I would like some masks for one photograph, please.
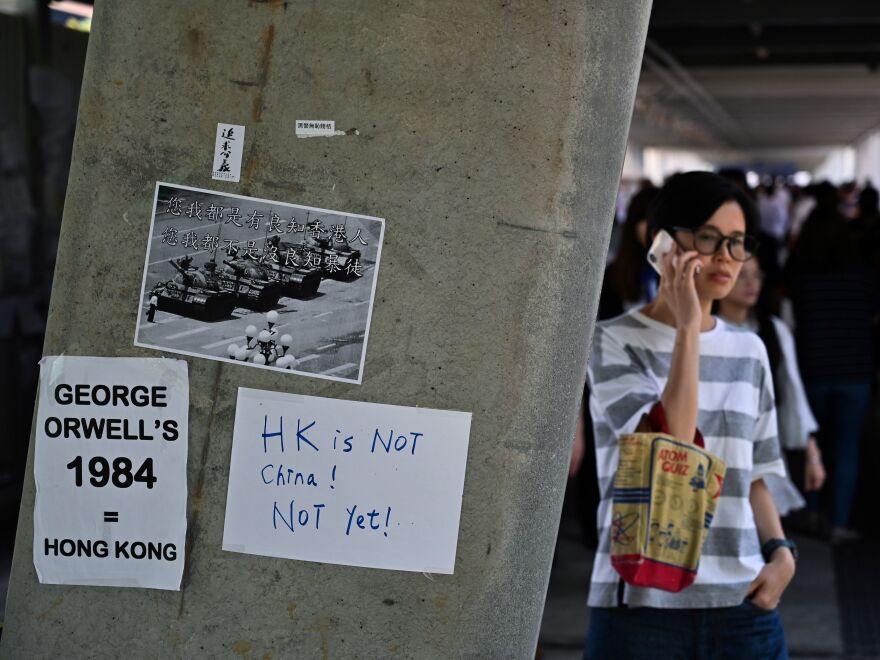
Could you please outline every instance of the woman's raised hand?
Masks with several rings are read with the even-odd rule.
[[[672,250],[661,256],[661,274],[660,287],[664,294],[664,298],[674,318],[676,330],[694,330],[699,332],[702,318],[702,311],[695,284],[695,278],[702,268],[699,253],[695,251],[684,251],[676,245]]]

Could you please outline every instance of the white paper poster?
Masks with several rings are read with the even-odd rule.
[[[218,123],[215,139],[214,155],[212,171],[212,179],[236,182],[240,182],[240,176],[245,130],[245,126],[241,125]]]
[[[140,587],[179,590],[183,570],[186,527],[188,383],[187,363],[181,360],[144,358],[59,357],[42,359],[35,447],[36,499],[34,517],[34,563],[40,583]]]
[[[239,388],[232,451],[223,543],[224,550],[261,555],[356,566],[451,574],[454,567],[470,427],[471,413],[365,403]]]

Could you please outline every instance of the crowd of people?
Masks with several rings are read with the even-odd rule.
[[[838,544],[859,539],[852,518],[863,432],[874,388],[880,305],[880,215],[877,190],[869,184],[838,186],[825,182],[802,188],[771,178],[753,190],[742,171],[674,175],[660,189],[646,182],[632,197],[603,284],[587,382],[569,471],[582,485],[579,495],[596,555],[590,591],[591,620],[586,657],[635,656],[635,645],[658,643],[638,633],[662,627],[704,629],[735,644],[742,626],[764,626],[778,654],[760,657],[785,657],[783,636],[775,607],[794,572],[795,545],[786,538],[779,519]],[[706,539],[707,552],[695,584],[676,595],[622,583],[612,568],[608,553],[618,438],[659,409],[668,433],[678,438],[697,437],[734,467],[725,483],[724,523]],[[656,273],[646,259],[651,242],[661,229],[672,235],[675,245]],[[710,610],[714,619],[698,618]]]

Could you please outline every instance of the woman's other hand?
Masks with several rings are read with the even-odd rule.
[[[806,448],[805,465],[805,475],[804,488],[807,492],[820,490],[823,486],[827,476],[825,468],[819,448],[815,438],[811,436],[808,441]]]
[[[771,610],[775,609],[778,605],[782,595],[795,574],[795,561],[789,549],[781,546],[773,554],[769,563],[765,565],[759,574],[749,586],[749,598],[754,605],[762,609]]]

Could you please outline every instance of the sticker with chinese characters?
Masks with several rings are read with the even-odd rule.
[[[218,123],[215,143],[212,176],[213,180],[221,180],[235,182],[239,182],[240,178],[241,165],[245,130],[245,126]]]
[[[361,383],[384,231],[384,219],[380,218],[157,182],[134,345],[199,357],[353,383]]]
[[[309,137],[332,136],[336,135],[335,125],[335,121],[325,120],[296,120],[295,134],[299,137]]]

